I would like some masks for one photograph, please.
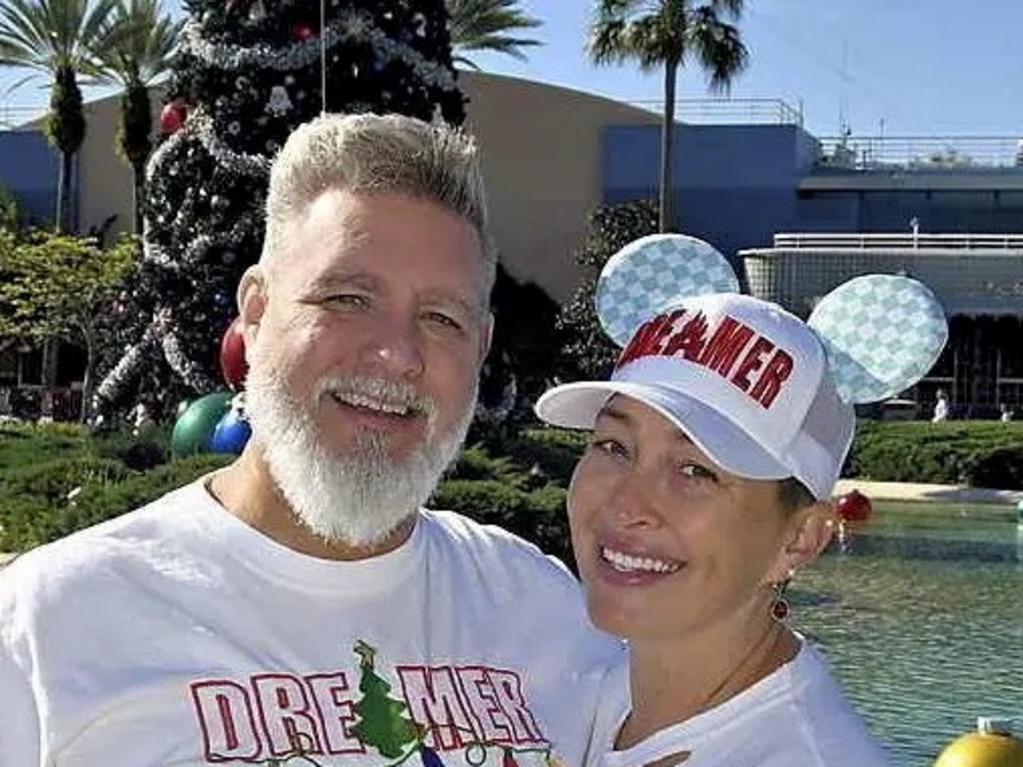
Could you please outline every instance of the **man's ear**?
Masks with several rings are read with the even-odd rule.
[[[787,526],[787,542],[764,581],[765,584],[773,584],[789,579],[792,573],[816,560],[830,542],[835,530],[837,514],[831,501],[818,501],[794,512]]]
[[[265,272],[259,265],[253,265],[246,269],[239,283],[236,298],[242,325],[242,331],[247,345],[253,343],[267,305],[267,284]]]
[[[483,321],[480,339],[479,359],[480,365],[485,360],[491,348],[495,319],[493,313],[488,311]]]

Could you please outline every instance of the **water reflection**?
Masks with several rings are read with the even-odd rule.
[[[874,732],[891,747],[897,767],[930,767],[943,745],[975,726],[977,715],[1013,716],[1018,734],[1023,734],[1023,617],[1023,546],[1014,521],[1002,510],[930,510],[914,519],[903,518],[920,510],[899,508],[882,510],[865,532],[857,533],[845,551],[835,545],[815,566],[798,575],[792,592],[793,624],[819,642]]]

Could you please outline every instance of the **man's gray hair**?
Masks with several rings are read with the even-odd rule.
[[[462,130],[440,123],[430,123],[403,115],[349,114],[322,115],[295,129],[272,164],[266,207],[266,232],[261,261],[265,263],[286,252],[287,227],[294,224],[323,192],[333,188],[354,193],[393,192],[436,203],[468,220],[476,230],[483,250],[483,300],[486,305],[496,274],[496,252],[491,241],[478,145],[472,137]]]

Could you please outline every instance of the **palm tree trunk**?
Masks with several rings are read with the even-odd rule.
[[[674,231],[675,227],[674,196],[674,138],[678,61],[668,61],[665,65],[664,93],[665,97],[662,128],[660,181],[659,218],[659,231],[663,233]]]
[[[88,423],[92,412],[94,369],[96,361],[96,343],[94,338],[87,334],[85,339],[87,358],[83,379],[82,394],[82,402],[79,416],[82,423]]]
[[[133,192],[134,214],[134,233],[140,237],[143,235],[144,225],[144,199],[146,182],[145,175],[145,161],[133,163]]]
[[[73,170],[73,154],[68,152],[62,152],[57,195],[54,230],[58,234],[65,233],[71,231],[70,210],[71,177]]]

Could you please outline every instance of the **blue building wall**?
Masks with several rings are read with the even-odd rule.
[[[1015,233],[1023,231],[1023,191],[997,189],[1000,174],[993,172],[990,176],[991,188],[922,191],[916,190],[820,191],[801,195],[797,208],[797,219],[804,223],[803,231],[822,231],[903,232],[908,230],[910,220],[916,217],[922,231],[964,233]],[[971,172],[972,179],[985,178],[981,174]]]
[[[795,125],[698,126],[681,124],[677,127],[675,148],[676,214],[679,230],[706,240],[731,258],[738,249],[770,245],[774,232],[795,228],[798,219],[796,190],[799,179],[811,170],[816,154],[814,138]],[[660,128],[655,126],[608,127],[604,136],[602,161],[605,203],[616,203],[644,197],[656,199],[660,158]]]
[[[0,131],[0,183],[14,194],[23,215],[29,224],[51,225],[54,217],[60,162],[60,155],[51,148],[41,131]],[[75,179],[72,177],[72,214],[75,206]]]
[[[869,190],[799,191],[800,180],[819,173],[856,175],[855,171],[822,170],[816,166],[819,145],[814,137],[795,125],[678,126],[676,137],[675,189],[678,230],[708,240],[730,258],[741,248],[770,247],[775,232],[907,232],[912,218],[917,218],[922,231],[962,233],[1006,233],[1023,231],[1023,191],[999,190],[1006,173],[1019,177],[1023,169],[964,169],[962,188],[925,191],[885,188]],[[656,126],[609,127],[604,134],[602,165],[605,203],[616,203],[639,198],[657,198],[660,155],[660,128]]]

